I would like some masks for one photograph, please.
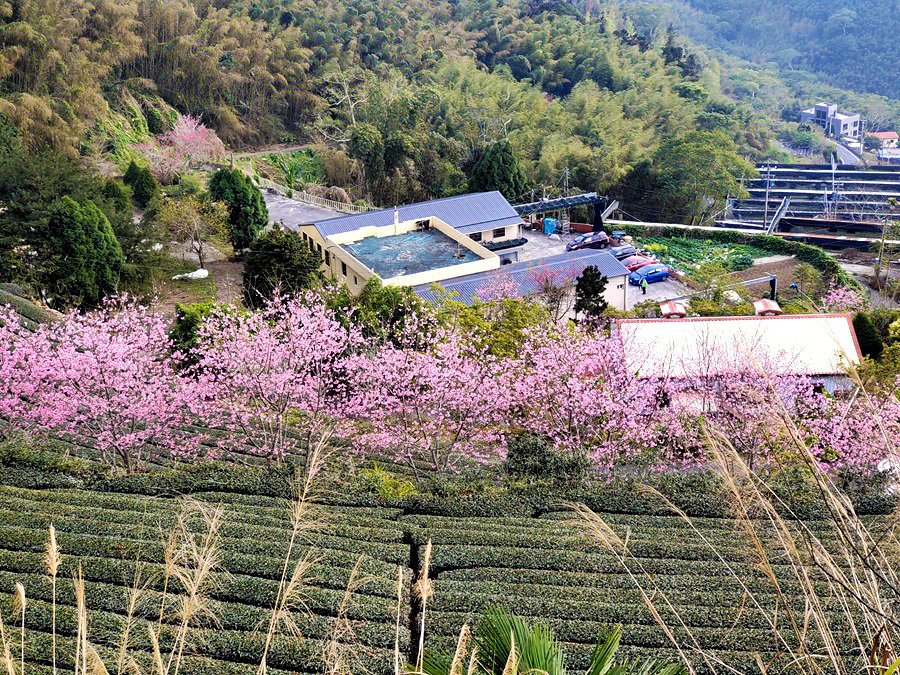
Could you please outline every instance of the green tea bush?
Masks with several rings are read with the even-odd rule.
[[[388,502],[393,502],[417,493],[415,485],[411,480],[396,475],[386,470],[376,463],[373,467],[361,471],[361,476],[371,489],[382,499]]]
[[[504,467],[509,476],[519,479],[546,481],[563,483],[580,482],[588,477],[591,464],[587,457],[558,452],[547,440],[535,435],[522,433],[508,439],[507,452]]]

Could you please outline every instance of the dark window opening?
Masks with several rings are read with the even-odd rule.
[[[496,238],[500,237],[504,237],[506,233],[506,228],[497,228],[493,230],[493,237]]]

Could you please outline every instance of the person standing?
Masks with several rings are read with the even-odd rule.
[[[646,278],[642,278],[640,286],[642,290],[642,294],[645,295],[647,294],[648,283]]]

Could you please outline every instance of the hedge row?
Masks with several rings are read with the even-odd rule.
[[[74,562],[71,557],[86,556],[162,564],[163,558],[161,550],[149,551],[144,547],[130,545],[131,542],[64,533],[59,533],[58,541],[64,556],[64,563]],[[234,554],[227,557],[226,566],[228,573],[260,577],[276,580],[280,577],[281,563],[268,558]],[[16,528],[0,528],[0,548],[15,551],[41,552],[46,544],[46,533]],[[365,608],[365,614],[359,618],[380,618],[392,616],[391,602],[382,597],[359,595],[357,599],[359,611]],[[317,564],[333,567],[352,568],[360,558],[347,554],[332,552],[320,552],[310,549]],[[359,573],[367,577],[371,575],[380,576],[384,579],[396,579],[397,567],[364,558],[361,563]],[[340,590],[311,587],[310,592],[321,596],[326,606],[337,606],[344,595]],[[297,550],[297,556],[303,555],[304,550]]]
[[[173,500],[132,495],[75,490],[35,490],[16,487],[0,486],[0,503],[7,497],[66,506],[80,506],[103,509],[120,515],[125,510],[157,514],[161,517],[170,519],[174,517]],[[253,506],[229,502],[227,498],[235,496],[228,493],[205,493],[203,501],[222,505],[229,519],[254,525],[269,524],[279,528],[288,522],[288,510],[292,504],[282,499],[273,499],[273,506]],[[398,510],[341,507],[313,503],[310,508],[310,513],[318,518],[333,516],[342,524],[355,525],[365,530],[375,527],[384,530],[397,530],[396,518],[400,515]]]
[[[665,577],[659,577],[653,581],[665,591],[670,600],[677,604],[720,607],[725,606],[738,606],[749,600],[744,597],[747,590],[736,583],[722,587],[717,580],[697,579],[683,588],[667,586],[663,582]],[[462,581],[440,577],[434,582],[437,592],[457,596],[469,593],[475,595],[558,599],[560,587],[518,583],[502,583],[469,579]],[[622,601],[634,604],[642,602],[640,592],[630,578],[623,574],[602,576],[606,583],[590,586],[566,586],[565,600],[581,602],[606,601]],[[770,586],[759,585],[749,590],[755,599],[764,604],[778,596],[777,592]],[[799,588],[782,588],[782,596],[792,601],[802,597]]]
[[[462,568],[504,567],[515,571],[510,574],[517,574],[522,570],[537,569],[567,571],[583,571],[599,573],[609,573],[621,571],[621,565],[612,555],[572,550],[558,550],[549,555],[542,549],[530,549],[495,546],[473,546],[452,545],[435,547],[432,554],[432,570],[439,574],[445,571]],[[662,546],[654,550],[648,545],[642,552],[650,553],[651,557],[636,556],[648,572],[655,574],[713,574],[721,576],[726,570],[724,563],[714,559],[711,554],[704,557],[677,559],[678,550],[669,550]],[[754,562],[729,561],[729,567],[744,575],[757,576],[761,575]],[[790,564],[775,562],[772,566],[777,572],[790,573]]]
[[[155,546],[160,545],[165,533],[156,525],[130,525],[106,522],[100,518],[84,519],[56,518],[51,514],[24,513],[3,508],[0,503],[0,528],[8,525],[46,531],[51,523],[55,524],[59,533],[91,534]],[[219,544],[224,554],[238,553],[246,555],[266,556],[274,560],[284,557],[290,534],[288,530],[225,523],[219,531]],[[362,554],[396,565],[406,565],[409,555],[409,546],[402,543],[386,543],[332,536],[318,532],[304,532],[300,537],[304,545],[317,549]]]
[[[226,660],[204,656],[197,656],[189,653],[183,657],[182,666],[178,673],[182,675],[255,675],[259,664],[233,662]],[[46,666],[52,663],[52,639],[49,633],[49,621],[42,617],[48,628],[40,629],[26,621],[26,633],[25,656],[26,663]],[[117,639],[97,639],[104,637],[95,635],[90,630],[90,623],[98,618],[96,613],[90,613],[89,618],[89,640],[111,672],[115,672],[115,666],[119,651],[115,646]],[[73,662],[76,647],[73,630],[66,632],[58,630],[56,646],[57,660],[64,670],[69,670]],[[152,672],[152,655],[148,648],[140,646],[131,648],[128,654],[140,667],[142,672]],[[288,670],[274,667],[268,670],[269,675],[287,675],[298,672],[312,673],[321,672],[321,659],[318,668],[312,667],[302,668],[299,662],[296,668]],[[11,630],[7,635],[13,639],[18,638],[18,632]]]
[[[756,658],[757,653],[761,658],[768,675],[808,675],[808,671],[797,667],[789,654],[778,654],[767,650],[774,648],[774,643],[765,651],[754,652],[743,650],[715,650],[715,657],[719,658],[733,670],[728,670],[717,664],[714,670],[704,663],[700,656],[688,650],[686,655],[696,675],[718,675],[723,672],[752,673],[759,673],[759,664]],[[617,652],[617,661],[635,660],[679,663],[683,662],[678,652],[668,644],[660,647],[640,647],[623,642]],[[580,672],[587,671],[593,646],[588,644],[576,643],[563,643],[566,656],[567,671]],[[431,636],[426,642],[426,648],[452,653],[456,645],[455,636]]]
[[[269,607],[214,600],[207,600],[209,614],[200,616],[196,625],[206,628],[218,628],[236,631],[255,632],[269,620],[274,602]],[[24,584],[30,601],[52,602],[52,588],[46,576],[0,571],[0,592],[12,593],[16,582]],[[87,583],[87,604],[89,608],[122,615],[125,609],[123,586],[93,581]],[[394,621],[366,621],[354,620],[352,623],[360,640],[364,644],[387,649],[393,648],[395,637]],[[327,639],[329,623],[334,613],[326,613],[321,607],[309,606],[308,611],[298,610],[296,619],[306,638]],[[157,590],[146,589],[141,592],[135,616],[153,621],[157,620],[164,595]],[[66,577],[57,580],[57,604],[75,606],[75,599],[72,581]],[[174,616],[179,601],[177,595],[170,593],[166,595],[166,616]],[[401,624],[401,642],[407,646],[409,635],[406,624]],[[401,618],[406,609],[401,606]]]
[[[235,663],[259,663],[264,643],[266,621],[260,630],[241,631],[220,627],[191,627],[189,637],[193,654]],[[275,668],[313,672],[321,666],[324,643],[330,640],[333,635],[326,624],[318,637],[306,633],[309,627],[303,622],[302,617],[297,617],[304,634],[302,638],[278,635],[273,641],[268,662]],[[89,637],[92,641],[113,646],[118,645],[125,619],[121,614],[88,608]],[[26,639],[29,628],[47,633],[51,626],[51,604],[43,601],[28,602],[26,614]],[[388,636],[382,647],[367,643],[358,632],[353,645],[364,652],[379,655],[370,666],[380,662],[389,663],[393,647],[394,627],[390,624],[383,624],[380,629]],[[57,633],[73,637],[76,633],[76,611],[74,606],[57,604]],[[142,621],[138,621],[132,633],[131,645],[139,650],[150,651],[151,645]],[[170,650],[178,626],[164,623],[161,628],[160,643],[165,652]],[[11,609],[11,599],[0,603],[6,617]],[[148,617],[155,624],[156,617]],[[350,625],[355,631],[358,625]]]
[[[637,592],[601,595],[585,599],[546,593],[539,596],[512,595],[504,593],[483,593],[473,589],[457,592],[442,588],[439,582],[430,606],[434,612],[478,613],[496,605],[503,605],[520,614],[565,620],[578,624],[586,622],[655,625],[655,619]],[[670,593],[667,597],[674,605],[685,624],[694,627],[716,628],[725,633],[736,626],[742,629],[766,629],[775,613],[783,616],[786,608],[773,598],[761,603],[763,609],[756,608],[748,599],[719,593],[720,604],[715,604],[711,596],[702,604],[695,603],[696,595],[691,593]],[[805,600],[797,598],[790,608],[798,616],[804,616]],[[664,618],[674,619],[671,610],[660,600],[655,607]],[[838,622],[843,618],[841,614],[829,612],[829,619]]]
[[[111,527],[118,525],[129,526],[129,531],[136,534],[150,527],[159,536],[159,527],[168,529],[176,522],[177,516],[174,509],[149,513],[64,504],[59,502],[37,502],[0,493],[0,510],[27,514],[34,518],[52,519],[54,523],[75,520],[88,520],[107,524]],[[311,535],[317,543],[327,547],[349,550],[357,550],[359,542],[373,543],[381,545],[395,545],[404,542],[404,531],[391,521],[372,520],[366,525],[348,524],[342,516],[328,508],[316,507],[309,510],[309,522],[318,526]],[[271,542],[285,542],[289,535],[288,513],[285,509],[280,518],[247,514],[241,519],[235,518],[239,513],[224,509],[225,516],[221,529],[223,536],[235,538],[248,537],[262,537]],[[366,523],[367,519],[356,519],[361,523]],[[392,524],[391,528],[383,527],[384,524]],[[358,543],[345,543],[343,539]]]
[[[609,626],[617,623],[623,626],[622,644],[646,648],[664,648],[672,645],[664,632],[655,624],[630,622],[627,618],[610,617],[609,621],[578,621],[562,618],[549,618],[530,615],[525,611],[517,611],[520,615],[532,621],[542,621],[550,626],[560,641],[588,645],[594,643],[599,635]],[[778,642],[771,629],[735,627],[712,627],[688,624],[687,629],[678,625],[671,616],[664,616],[667,625],[683,646],[689,644],[691,634],[702,648],[715,651],[769,651],[778,646]],[[426,629],[429,635],[451,637],[458,636],[460,628],[465,622],[472,626],[477,621],[478,615],[473,613],[433,611],[426,616]],[[783,641],[795,648],[800,641],[788,626],[779,624],[779,633]],[[811,629],[806,636],[805,649],[815,650],[821,647],[821,638]],[[841,650],[849,652],[853,650],[852,639],[848,634],[840,645]],[[796,618],[802,622],[802,614]],[[507,603],[512,607],[515,601]]]
[[[80,563],[85,578],[91,581],[130,586],[138,578],[151,589],[162,590],[163,565],[137,560],[124,560],[87,556],[72,556],[63,551],[63,574],[69,575]],[[211,574],[214,581],[211,597],[220,600],[264,607],[273,607],[279,583],[274,577],[270,579],[231,572]],[[0,570],[18,573],[39,575],[43,573],[43,554],[0,549]],[[351,568],[346,566],[333,567],[317,563],[313,571],[315,588],[344,593],[350,581]],[[387,606],[396,601],[396,569],[393,578],[366,576],[366,582],[358,591],[360,596],[378,598]]]
[[[458,590],[486,588],[490,592],[501,592],[513,595],[553,595],[577,593],[601,593],[609,591],[630,592],[636,587],[634,581],[623,569],[610,573],[567,572],[544,570],[521,570],[513,575],[509,569],[487,568],[449,570],[440,574],[437,583],[452,590]],[[704,594],[712,589],[716,592],[742,594],[746,590],[760,597],[769,597],[773,592],[771,583],[766,575],[741,576],[739,581],[723,569],[716,575],[671,574],[654,576],[653,583],[664,591]],[[788,587],[780,590],[790,598],[796,594]],[[826,582],[820,582],[822,591],[826,590]]]
[[[400,520],[404,526],[440,529],[463,529],[467,531],[497,531],[526,534],[530,531],[565,533],[585,530],[583,523],[570,509],[544,514],[537,517],[478,517],[460,518],[424,515],[405,515]],[[654,532],[676,532],[681,536],[691,536],[695,528],[707,536],[722,533],[731,535],[743,531],[741,524],[733,519],[693,517],[690,523],[675,515],[661,515],[643,514],[638,518],[633,514],[598,512],[605,522],[614,528],[628,528],[635,532],[649,531]],[[804,522],[805,527],[820,537],[827,537],[834,531],[827,521]],[[772,528],[768,520],[759,519],[751,521],[761,532]],[[866,523],[889,522],[889,520],[876,517],[865,517]]]

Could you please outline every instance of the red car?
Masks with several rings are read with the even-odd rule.
[[[639,255],[635,255],[627,258],[621,261],[623,265],[627,268],[629,272],[633,272],[643,267],[657,262],[656,260]]]

